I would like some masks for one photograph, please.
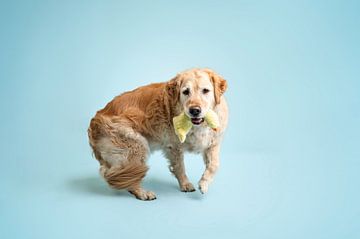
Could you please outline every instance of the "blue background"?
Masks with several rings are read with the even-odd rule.
[[[360,136],[360,45],[360,1],[165,1],[2,1],[0,7],[0,105],[1,109],[0,238],[208,238],[348,238],[360,238]],[[148,203],[136,200],[126,192],[117,192],[108,188],[98,175],[98,163],[92,158],[86,131],[91,117],[117,94],[148,83],[168,80],[178,72],[191,67],[211,67],[228,79],[229,88],[226,94],[230,107],[230,123],[221,152],[221,168],[207,195],[201,195],[198,191],[186,194],[179,192],[176,181],[168,172],[166,160],[157,152],[148,160],[151,168],[145,180],[145,187],[156,192],[159,199]],[[189,179],[196,184],[203,170],[202,158],[196,155],[187,155],[186,162]]]

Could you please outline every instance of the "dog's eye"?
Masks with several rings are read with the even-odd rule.
[[[207,94],[210,90],[206,88],[205,88],[202,90],[203,94]]]
[[[185,89],[182,93],[185,95],[189,95],[190,94],[190,90],[189,89]]]

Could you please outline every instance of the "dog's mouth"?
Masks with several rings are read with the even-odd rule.
[[[197,125],[199,125],[204,122],[204,118],[191,118],[191,120],[192,124]]]

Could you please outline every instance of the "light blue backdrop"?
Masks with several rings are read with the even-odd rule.
[[[359,1],[165,1],[2,1],[0,5],[0,103],[1,109],[0,238],[173,238],[272,238],[276,239],[333,238],[360,239],[360,125],[360,32]],[[90,117],[117,94],[151,82],[165,81],[184,69],[198,66],[214,68],[228,80],[229,89],[226,93],[231,112],[230,125],[222,149],[221,168],[208,194],[203,196],[198,192],[185,194],[178,191],[176,181],[167,170],[167,163],[158,152],[148,160],[151,167],[144,186],[157,192],[158,199],[151,202],[138,201],[125,192],[114,192],[98,177],[98,164],[91,156],[86,133]],[[188,155],[186,161],[188,174],[193,183],[197,183],[204,167],[200,156]]]

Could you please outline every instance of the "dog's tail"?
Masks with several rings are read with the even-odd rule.
[[[128,162],[122,166],[118,166],[107,168],[104,164],[100,168],[100,173],[111,187],[115,189],[128,189],[134,186],[139,185],[142,180],[145,176],[148,169],[145,163],[132,162]]]
[[[95,156],[100,163],[100,173],[111,187],[117,189],[130,189],[135,187],[139,187],[140,183],[145,176],[148,169],[145,161],[150,150],[146,138],[132,128],[131,123],[126,118],[118,116],[114,117],[109,117],[98,114],[91,120],[90,126],[88,130],[89,140]]]

